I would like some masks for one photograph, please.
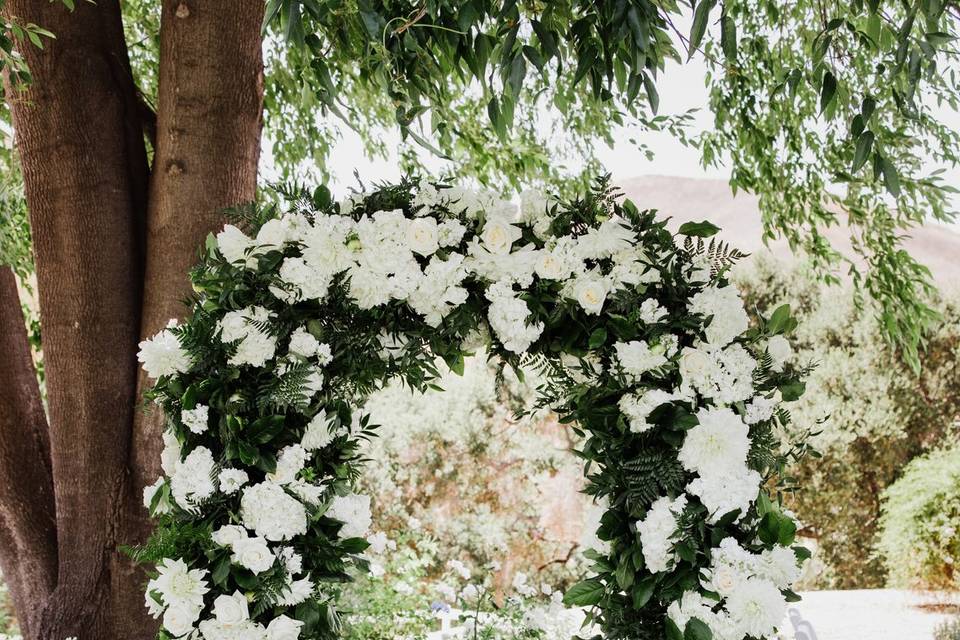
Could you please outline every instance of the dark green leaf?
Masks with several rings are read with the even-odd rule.
[[[708,221],[702,221],[700,222],[688,222],[681,225],[678,230],[678,234],[697,237],[709,237],[714,235],[722,229]]]

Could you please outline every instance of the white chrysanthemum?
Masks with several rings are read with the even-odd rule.
[[[686,470],[705,476],[743,467],[750,445],[747,426],[738,415],[728,408],[703,408],[696,413],[699,424],[688,430],[677,457]]]
[[[614,345],[619,365],[623,372],[632,378],[637,378],[648,371],[658,368],[667,363],[665,348],[661,345],[650,345],[644,340],[627,342],[618,342]]]
[[[658,407],[676,399],[675,394],[659,389],[649,389],[641,395],[633,394],[625,394],[620,400],[618,404],[621,411],[627,419],[631,432],[638,433],[648,430],[652,425],[647,422],[649,415]]]
[[[321,409],[310,421],[301,440],[301,444],[304,449],[311,451],[322,448],[328,445],[337,434],[333,433],[329,430],[329,418],[325,410]]]
[[[192,432],[198,434],[202,433],[207,430],[208,426],[209,412],[209,407],[201,404],[192,409],[186,409],[181,411],[181,420],[186,427]]]
[[[164,559],[156,567],[158,575],[148,583],[147,591],[159,593],[165,605],[169,607],[177,607],[189,610],[195,608],[198,612],[203,606],[203,597],[209,590],[208,585],[205,579],[208,572],[203,569],[190,569],[182,559]]]
[[[178,463],[175,470],[170,479],[171,494],[176,502],[183,508],[189,510],[194,510],[200,502],[211,496],[215,491],[214,477],[216,465],[211,451],[205,447],[199,446],[190,452],[182,462]]]
[[[543,323],[528,324],[529,312],[526,302],[515,296],[510,288],[495,284],[488,289],[487,296],[490,301],[488,309],[488,320],[491,327],[505,348],[515,353],[524,353],[540,336],[544,327]]]
[[[745,514],[758,495],[762,479],[759,473],[742,465],[740,467],[707,474],[691,481],[687,488],[687,492],[698,497],[709,512],[708,522],[714,523],[727,513],[739,509],[741,517]]]
[[[613,216],[596,228],[592,228],[578,238],[576,248],[578,255],[584,259],[593,260],[608,258],[618,252],[630,249],[635,241],[635,235],[629,228],[629,224],[622,218],[618,216]]]
[[[671,552],[672,538],[677,528],[677,516],[682,512],[686,505],[686,496],[682,495],[672,501],[669,497],[661,497],[652,504],[643,520],[637,522],[637,528],[647,569],[653,574],[669,569],[676,556]]]
[[[385,284],[385,277],[370,269],[366,269],[359,267],[349,269],[349,279],[350,283],[349,294],[351,300],[361,309],[368,309],[385,304],[390,301],[390,290]]]
[[[177,336],[172,332],[169,326],[152,337],[139,343],[138,361],[142,363],[143,368],[151,378],[156,379],[160,377],[188,371],[191,365],[191,360],[189,355],[181,345]]]
[[[235,541],[230,545],[233,552],[231,558],[232,562],[249,570],[256,574],[266,571],[272,567],[276,557],[271,551],[265,539],[261,537],[245,537]]]
[[[752,578],[747,580],[726,598],[725,608],[743,634],[758,638],[772,635],[778,625],[782,623],[786,614],[787,604],[785,598],[773,583],[762,579]]]
[[[235,353],[229,360],[230,364],[240,365],[247,364],[261,367],[274,356],[276,347],[276,338],[262,331],[258,326],[273,319],[272,314],[265,308],[261,306],[252,306],[243,309],[229,312],[222,318],[219,324],[221,331],[221,340],[225,343],[239,342]]]
[[[722,347],[728,344],[745,332],[749,327],[749,318],[744,308],[738,289],[733,284],[725,287],[708,287],[693,296],[688,303],[688,310],[692,313],[711,318],[705,332],[707,342],[714,347]]]
[[[217,477],[220,484],[220,488],[222,492],[229,495],[234,493],[249,481],[248,472],[238,469],[228,468],[222,470]]]
[[[307,530],[307,520],[306,511],[302,503],[284,491],[283,486],[270,482],[263,482],[245,489],[241,498],[240,515],[245,526],[270,541],[279,541],[288,540],[295,536],[304,534]]]
[[[285,588],[281,591],[279,603],[286,606],[293,606],[306,600],[312,596],[315,586],[307,577],[302,579],[289,581]]]
[[[325,515],[345,523],[338,534],[342,538],[364,537],[369,530],[372,520],[369,495],[350,494],[346,496],[335,496]]]
[[[303,570],[303,557],[291,547],[284,546],[277,550],[277,557],[282,563],[289,574],[294,575],[301,573]]]
[[[766,349],[772,360],[772,370],[778,372],[783,371],[785,364],[789,361],[793,354],[793,350],[788,340],[782,335],[771,336],[767,343]]]
[[[765,550],[761,553],[758,565],[758,572],[760,576],[769,580],[779,589],[788,589],[800,578],[801,566],[794,551],[789,548],[777,545],[773,549]]]
[[[267,475],[267,480],[280,484],[286,484],[295,480],[299,472],[304,468],[308,455],[306,449],[299,444],[288,446],[281,450],[277,458],[277,462],[275,471]]]

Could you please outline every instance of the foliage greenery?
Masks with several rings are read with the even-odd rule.
[[[796,526],[779,505],[783,493],[794,489],[784,467],[805,450],[802,446],[781,448],[774,432],[789,423],[789,413],[781,409],[749,427],[750,454],[745,462],[770,483],[746,509],[711,515],[698,498],[691,498],[678,518],[677,562],[661,572],[647,571],[635,524],[659,496],[681,494],[693,476],[676,461],[685,433],[699,423],[694,411],[715,401],[694,393],[662,405],[650,414],[651,428],[639,433],[631,430],[617,403],[631,389],[679,388],[678,352],[668,350],[664,365],[633,379],[616,362],[614,343],[642,340],[655,344],[674,335],[682,349],[701,339],[713,319],[688,312],[688,299],[706,286],[725,287],[729,265],[707,258],[708,246],[698,240],[718,230],[707,223],[684,225],[677,240],[654,215],[620,199],[604,178],[584,197],[546,207],[550,236],[586,242],[622,224],[633,239],[627,252],[638,257],[644,272],[656,272],[655,285],[635,281],[612,292],[593,315],[561,291],[562,281],[532,277],[521,292],[525,322],[543,329],[526,353],[514,351],[486,326],[490,281],[468,271],[462,283],[467,298],[448,309],[441,322],[431,327],[402,299],[367,308],[354,303],[351,277],[336,275],[325,298],[284,301],[280,294],[291,287],[276,273],[281,262],[299,257],[305,239],[250,255],[251,266],[225,259],[212,236],[202,261],[193,272],[192,315],[183,326],[169,329],[189,357],[190,367],[160,376],[148,396],[162,407],[182,456],[205,446],[219,466],[244,468],[252,484],[265,483],[277,468],[278,451],[298,443],[310,419],[324,410],[329,418],[332,441],[306,462],[302,476],[323,491],[317,503],[306,501],[308,533],[290,542],[303,559],[303,567],[324,589],[289,612],[304,623],[303,638],[333,638],[339,627],[336,605],[337,585],[351,579],[350,566],[366,569],[365,539],[338,536],[344,523],[325,514],[333,497],[349,493],[362,471],[361,441],[376,436],[376,427],[360,411],[367,396],[393,378],[417,390],[430,389],[439,375],[438,360],[460,372],[471,336],[486,334],[490,353],[516,372],[532,368],[542,376],[538,406],[550,406],[584,441],[576,454],[586,462],[586,493],[607,504],[598,533],[606,548],[590,552],[593,576],[568,590],[566,603],[592,608],[588,620],[599,625],[607,638],[655,638],[683,632],[665,616],[667,606],[698,585],[716,544],[730,537],[754,552],[793,545]],[[149,543],[133,552],[144,563],[179,557],[192,567],[209,567],[215,591],[228,594],[239,588],[255,603],[254,616],[265,618],[286,610],[277,600],[277,588],[289,578],[280,563],[258,575],[232,562],[229,551],[210,540],[213,529],[243,520],[237,495],[214,493],[193,509],[174,504],[163,514]],[[476,209],[441,197],[422,204],[416,194],[434,187],[414,180],[381,187],[338,205],[322,187],[287,204],[286,224],[296,224],[296,215],[319,221],[346,215],[359,223],[375,212],[397,210],[410,219],[420,215],[458,221],[468,229],[461,248],[494,218],[489,206]],[[323,388],[309,391],[292,353],[281,369],[231,363],[239,344],[219,339],[225,314],[255,307],[269,310],[271,320],[250,322],[283,353],[293,330],[303,326],[318,340],[331,346],[333,359],[323,370]],[[748,392],[794,399],[801,393],[805,368],[774,368],[763,344],[797,325],[785,306],[736,340],[761,355]],[[278,208],[250,206],[233,212],[236,221],[254,234],[279,214]],[[179,415],[201,404],[210,408],[210,429],[199,434],[186,427]],[[546,244],[529,220],[516,226],[526,246],[540,250]],[[653,297],[666,311],[661,321],[642,322],[640,304]],[[607,273],[616,264],[602,253],[589,260],[598,273]],[[170,496],[169,480],[153,496],[152,507]],[[458,258],[452,250],[441,248],[431,264]],[[578,379],[562,359],[566,354],[585,375]],[[358,237],[347,236],[345,246],[363,250]],[[385,348],[384,335],[398,343]]]
[[[877,549],[888,572],[888,583],[897,587],[955,591],[960,585],[960,578],[956,566],[960,552],[960,450],[954,443],[914,460],[904,469],[900,478],[886,489],[883,496],[883,511],[877,545]]]

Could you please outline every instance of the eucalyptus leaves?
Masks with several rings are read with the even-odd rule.
[[[790,516],[760,486],[786,488],[780,472],[803,447],[788,448],[776,435],[790,417],[778,404],[802,393],[801,376],[781,335],[796,325],[783,306],[760,328],[750,329],[736,289],[725,280],[725,271],[739,254],[704,238],[717,231],[709,222],[683,226],[679,243],[650,212],[618,200],[603,178],[585,199],[560,204],[533,192],[522,193],[520,208],[491,194],[409,180],[334,204],[323,187],[310,196],[289,194],[287,209],[248,207],[235,212],[236,222],[208,240],[206,255],[191,277],[196,293],[189,322],[169,327],[141,345],[143,367],[157,381],[150,395],[168,416],[162,477],[145,492],[145,502],[159,521],[155,535],[135,555],[158,568],[148,587],[147,606],[164,620],[160,638],[283,640],[338,637],[337,585],[365,567],[370,501],[351,492],[362,467],[360,442],[376,433],[361,409],[368,394],[394,377],[420,390],[433,384],[442,360],[455,371],[481,345],[517,371],[534,366],[544,375],[539,398],[582,434],[589,493],[608,504],[599,533],[607,548],[590,552],[596,575],[570,589],[566,602],[588,606],[607,638],[758,638],[774,633],[805,551],[791,548],[796,528]]]

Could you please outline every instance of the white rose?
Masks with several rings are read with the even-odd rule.
[[[270,569],[273,565],[275,557],[264,539],[260,537],[254,537],[236,540],[232,545],[233,553],[231,559],[234,563],[242,566],[257,574]]]
[[[284,615],[281,615],[270,622],[266,629],[266,636],[267,640],[298,640],[303,622],[292,619]]]
[[[564,278],[569,274],[569,270],[565,270],[563,262],[554,256],[552,252],[546,250],[542,250],[535,264],[535,271],[540,278],[554,280],[559,280]]]
[[[501,219],[494,218],[486,221],[480,237],[486,249],[492,253],[502,255],[509,253],[513,243],[521,237],[522,233],[520,228]]]
[[[237,542],[247,537],[247,533],[244,527],[237,525],[224,525],[211,534],[211,539],[217,544],[223,546],[232,546]]]
[[[186,635],[194,630],[194,624],[199,614],[199,610],[193,607],[182,605],[168,607],[164,613],[163,618],[163,626],[173,637],[180,637]]]
[[[739,584],[739,574],[729,566],[723,565],[713,571],[712,580],[712,584],[715,590],[722,595],[732,593]]]
[[[577,280],[574,289],[574,293],[578,302],[581,306],[588,314],[595,315],[599,313],[603,306],[607,295],[607,286],[603,281],[597,278],[581,278]]]
[[[710,357],[700,350],[688,347],[686,347],[682,350],[679,362],[679,366],[681,377],[685,382],[689,379],[695,379],[701,377],[711,370],[712,364]]]
[[[222,624],[238,624],[249,619],[249,612],[247,599],[241,592],[235,591],[233,595],[222,595],[216,598],[214,602],[213,611],[217,621]]]
[[[433,218],[417,218],[409,222],[406,231],[406,242],[410,250],[423,256],[429,256],[436,252],[439,247],[439,235],[437,221]]]

